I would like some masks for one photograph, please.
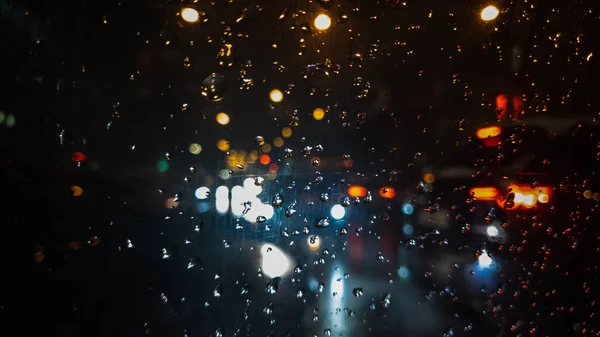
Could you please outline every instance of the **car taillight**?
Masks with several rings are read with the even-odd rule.
[[[497,199],[499,192],[495,187],[473,187],[475,188],[471,188],[469,194],[474,197],[478,200],[488,201],[495,200]]]
[[[482,140],[499,136],[502,132],[501,128],[497,126],[488,126],[490,127],[486,127],[478,129],[476,133],[477,138],[482,139]]]
[[[549,202],[553,190],[547,186],[535,186],[515,184],[508,187],[508,192],[507,199],[498,199],[498,203],[501,207],[511,209],[521,208],[528,209],[532,208],[537,204],[545,204]],[[508,199],[512,196],[512,200]]]

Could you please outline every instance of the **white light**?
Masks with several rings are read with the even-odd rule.
[[[216,200],[216,210],[221,214],[223,214],[227,212],[229,208],[229,191],[227,187],[225,186],[219,186],[216,190],[215,196]]]
[[[493,262],[492,259],[489,254],[485,251],[484,250],[478,258],[479,265],[483,268],[486,268],[490,266],[492,263]]]
[[[290,268],[290,260],[286,254],[282,250],[275,246],[271,244],[263,244],[261,248],[261,261],[262,259],[261,268],[262,272],[267,276],[271,278],[284,276],[289,270]]]
[[[493,237],[497,237],[499,233],[499,232],[495,225],[491,225],[487,227],[486,232],[488,236]]]
[[[228,198],[229,191],[227,186],[220,186],[216,189],[215,196],[218,197],[223,197]]]
[[[331,209],[330,213],[332,217],[336,220],[338,220],[342,219],[345,215],[345,211],[344,207],[339,204],[335,204]]]
[[[242,215],[244,210],[244,206],[243,203],[249,200],[244,200],[244,192],[245,192],[242,186],[234,186],[231,190],[231,210],[234,216],[238,217]]]
[[[210,192],[209,188],[205,187],[201,187],[195,190],[195,197],[198,199],[202,200],[207,199],[210,194]]]
[[[248,178],[244,180],[243,187],[248,193],[249,194],[253,194],[254,196],[258,195],[262,192],[262,188],[261,186],[257,186],[255,182],[256,182],[254,178]]]

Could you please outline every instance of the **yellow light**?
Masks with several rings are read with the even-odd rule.
[[[230,146],[228,141],[222,139],[217,142],[217,148],[222,151],[224,152],[228,150],[229,150]]]
[[[493,20],[497,18],[499,14],[499,9],[494,6],[491,5],[484,8],[481,13],[481,19],[484,21],[489,21]]]
[[[189,147],[189,152],[195,155],[197,155],[202,151],[202,147],[200,145],[196,143],[191,143]]]
[[[485,127],[478,130],[477,130],[476,134],[477,138],[482,139],[492,138],[498,136],[502,133],[502,129],[499,127],[495,126],[491,126],[489,127]]]
[[[292,132],[291,128],[287,127],[284,127],[281,132],[281,133],[284,138],[288,138],[291,137],[292,133]]]
[[[311,251],[315,251],[319,249],[320,245],[320,238],[317,236],[310,236],[307,240],[308,246]]]
[[[283,99],[283,94],[280,90],[274,89],[269,94],[270,100],[275,103],[278,103],[282,101]]]
[[[315,28],[321,31],[327,30],[331,25],[331,19],[328,15],[324,14],[320,14],[315,18],[314,23]]]
[[[199,16],[200,18],[199,12],[195,9],[190,7],[186,7],[181,10],[180,14],[183,20],[189,23],[195,23],[199,21]]]
[[[322,120],[325,116],[325,112],[324,110],[320,108],[316,108],[313,112],[313,118],[318,121]]]
[[[218,124],[223,125],[227,125],[230,121],[230,117],[225,113],[221,112],[216,115],[216,120]]]
[[[590,190],[586,190],[585,192],[584,190],[583,196],[587,199],[591,199],[592,197],[592,191]]]
[[[276,137],[275,139],[274,137],[273,144],[274,146],[280,148],[278,147],[282,147],[284,143],[283,139],[280,137]]]

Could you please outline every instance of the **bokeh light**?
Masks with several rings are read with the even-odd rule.
[[[221,112],[216,115],[216,119],[217,123],[221,125],[225,125],[229,124],[230,120],[230,116],[225,113]]]
[[[291,265],[291,259],[279,248],[274,245],[270,244],[263,244],[260,250],[262,263],[261,264],[261,269],[264,274],[269,277],[272,278],[284,276],[289,270]]]
[[[196,189],[194,194],[197,199],[202,200],[207,199],[210,195],[210,191],[208,187],[203,186]]]
[[[345,208],[341,205],[339,204],[337,204],[332,206],[330,213],[333,219],[338,220],[343,219],[346,213],[346,212]]]
[[[274,89],[269,93],[269,97],[272,102],[277,103],[281,102],[283,99],[283,94],[280,90]]]
[[[315,28],[321,31],[323,31],[329,29],[331,25],[331,19],[328,15],[324,14],[320,14],[315,18],[314,23]]]
[[[316,108],[313,112],[313,118],[318,121],[322,120],[325,116],[325,111],[321,108]]]
[[[195,155],[198,155],[202,151],[202,147],[198,144],[197,143],[193,143],[189,145],[189,152]]]
[[[259,160],[262,165],[269,165],[271,161],[270,156],[267,154],[262,154]]]
[[[217,142],[217,147],[219,150],[224,152],[229,150],[230,148],[229,142],[226,140],[225,140],[222,139]]]
[[[491,5],[486,7],[481,11],[481,19],[484,21],[491,21],[497,18],[499,14],[499,10],[495,6]]]
[[[82,195],[83,193],[83,189],[80,187],[76,185],[72,185],[70,189],[73,196],[78,197]]]
[[[195,23],[199,21],[200,16],[199,12],[195,9],[191,7],[186,7],[181,10],[180,14],[182,19],[187,22],[190,23]]]
[[[285,138],[287,138],[291,137],[292,133],[292,132],[291,128],[287,127],[283,127],[281,131],[281,135]]]
[[[283,146],[284,142],[284,140],[280,137],[275,137],[273,141],[273,145],[278,148]]]

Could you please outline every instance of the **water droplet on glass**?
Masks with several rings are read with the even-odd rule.
[[[281,281],[281,278],[279,277],[275,277],[270,280],[265,289],[265,290],[267,293],[272,295],[277,293],[280,281]]]
[[[257,216],[256,221],[256,223],[263,223],[267,221],[267,218],[264,216]]]
[[[283,204],[284,201],[283,196],[279,195],[281,194],[277,194],[273,197],[272,202],[272,206],[275,208],[280,208]]]
[[[329,194],[327,193],[321,193],[320,200],[323,202],[327,202],[329,199]]]
[[[381,303],[384,308],[389,308],[389,307],[391,303],[391,293],[390,295],[389,293],[385,295],[382,300]]]
[[[213,102],[217,102],[223,99],[226,89],[226,85],[225,81],[224,76],[214,73],[205,78],[202,82],[201,91],[202,96]]]
[[[297,211],[296,207],[296,203],[294,200],[294,202],[287,206],[285,212],[286,217],[290,217],[294,216]]]
[[[319,282],[318,285],[317,290],[320,294],[321,293],[324,291],[324,284],[323,282]]]
[[[223,292],[223,288],[224,288],[223,284],[218,284],[214,287],[213,292],[213,296],[217,298],[221,297],[221,296]]]
[[[302,288],[298,288],[296,292],[296,297],[298,298],[302,298],[304,296],[305,290],[305,289],[301,287]]]
[[[353,296],[358,297],[362,296],[363,294],[363,289],[359,287],[358,288],[354,288],[352,292]]]
[[[320,228],[318,229],[323,229],[329,227],[330,223],[329,219],[328,217],[325,217],[317,219],[316,224],[315,222],[315,227]]]
[[[341,199],[341,205],[344,207],[349,207],[351,203],[351,201],[350,197],[346,196]]]

